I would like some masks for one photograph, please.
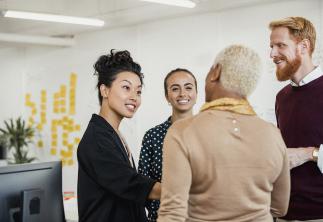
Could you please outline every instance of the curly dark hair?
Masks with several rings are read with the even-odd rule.
[[[139,77],[142,85],[143,83],[143,75],[141,72],[141,67],[138,63],[134,62],[131,56],[129,51],[125,50],[126,51],[116,51],[112,49],[109,54],[100,56],[94,65],[95,73],[93,74],[98,76],[98,81],[97,85],[98,91],[98,97],[101,106],[102,104],[102,97],[99,89],[102,84],[107,85],[105,86],[110,87],[112,83],[116,78],[118,73],[126,71],[135,73]]]

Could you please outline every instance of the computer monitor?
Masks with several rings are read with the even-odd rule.
[[[0,167],[0,222],[65,222],[62,192],[62,165],[60,161],[55,161],[53,162],[35,163],[15,165],[11,165]]]

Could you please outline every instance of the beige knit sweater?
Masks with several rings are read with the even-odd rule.
[[[279,129],[255,116],[248,116],[225,111],[207,110],[191,118],[178,121],[172,125],[167,134],[164,143],[161,207],[160,205],[158,222],[182,221],[197,222],[205,221],[256,222],[273,222],[272,216],[279,217],[286,214],[288,206],[290,191],[290,175],[285,145],[283,141]]]

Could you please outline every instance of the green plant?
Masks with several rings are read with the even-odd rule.
[[[8,148],[9,150],[14,149],[13,154],[14,159],[13,163],[19,164],[22,163],[27,163],[31,162],[36,159],[33,157],[28,157],[28,147],[27,149],[28,144],[32,142],[32,139],[34,135],[34,128],[27,126],[26,125],[25,121],[19,117],[19,118],[15,120],[11,119],[8,121],[4,121],[5,127],[4,129],[0,127],[0,132],[2,132],[2,135],[5,137],[8,144]]]
[[[6,152],[8,145],[7,139],[5,135],[1,134],[0,135],[0,159],[5,159],[6,157]]]

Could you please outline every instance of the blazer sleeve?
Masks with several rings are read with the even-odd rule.
[[[192,173],[190,165],[187,151],[178,133],[171,127],[166,135],[164,142],[163,151],[164,149],[163,158],[163,169],[162,184],[161,203],[160,208],[158,212],[158,221],[168,222],[173,221],[182,221],[184,222],[187,218],[188,203],[189,195],[192,179]]]
[[[290,192],[290,175],[289,162],[287,153],[287,149],[283,140],[279,132],[279,141],[278,143],[283,154],[283,165],[280,174],[276,180],[273,185],[273,189],[271,197],[271,212],[274,218],[275,217],[282,217],[282,216],[286,215],[288,208],[289,204]]]
[[[122,153],[113,138],[113,135],[101,130],[93,131],[94,143],[86,145],[89,151],[84,155],[82,155],[83,162],[87,162],[87,172],[91,178],[103,188],[121,198],[137,202],[143,205],[145,202],[153,186],[156,181],[137,173],[136,169],[131,167],[128,162],[124,158]]]

